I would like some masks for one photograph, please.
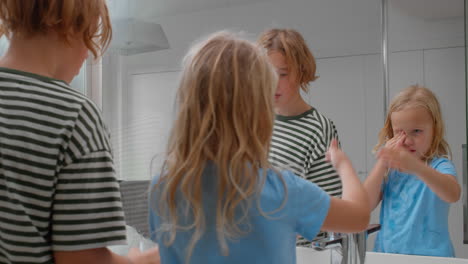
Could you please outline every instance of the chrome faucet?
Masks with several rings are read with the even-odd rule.
[[[319,251],[328,249],[331,250],[331,264],[365,264],[366,248],[366,244],[368,235],[377,231],[381,229],[379,224],[370,224],[367,229],[359,233],[348,234],[342,233],[329,233],[327,237],[312,241],[311,247]]]

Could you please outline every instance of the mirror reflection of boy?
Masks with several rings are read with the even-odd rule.
[[[298,176],[308,180],[316,184],[331,196],[342,197],[342,184],[338,174],[331,164],[326,162],[326,152],[334,138],[338,139],[337,129],[332,121],[306,102],[301,96],[300,89],[308,93],[309,83],[317,79],[315,59],[301,34],[293,29],[270,29],[262,33],[257,41],[266,51],[279,76],[278,85],[275,94],[275,107],[276,117],[270,150],[269,159],[273,166],[280,169],[288,169]],[[309,245],[310,243],[299,237],[298,245]],[[317,237],[323,237],[325,233],[320,233]]]

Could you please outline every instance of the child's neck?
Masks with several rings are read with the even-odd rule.
[[[289,102],[286,106],[278,107],[275,110],[276,114],[283,116],[296,116],[301,114],[311,109],[312,108],[308,103],[304,101],[302,97],[299,96],[296,100]]]
[[[63,80],[69,83],[75,75],[67,71],[68,67],[64,64],[69,63],[66,58],[70,57],[64,52],[70,50],[63,40],[60,40],[56,34],[50,33],[44,36],[40,35],[26,38],[18,37],[14,35],[10,40],[10,45],[6,53],[0,60],[0,67],[4,67],[32,73],[44,76],[51,78]]]

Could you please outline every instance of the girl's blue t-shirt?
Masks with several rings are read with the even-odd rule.
[[[382,201],[380,217],[381,229],[376,238],[374,251],[379,252],[403,254],[416,255],[424,255],[446,257],[454,257],[454,252],[449,233],[448,226],[448,216],[450,204],[442,200],[421,180],[415,175],[408,174],[393,170],[389,174],[388,179],[383,185]],[[430,162],[430,166],[441,173],[456,176],[454,164],[449,160],[445,158],[435,158]]]
[[[256,201],[252,202],[249,212],[250,232],[243,236],[233,241],[228,240],[229,255],[223,257],[217,238],[215,221],[217,193],[212,179],[216,179],[216,169],[208,167],[204,173],[204,184],[203,201],[206,218],[206,230],[196,245],[189,263],[211,264],[209,263],[237,264],[241,263],[272,264],[296,263],[296,237],[298,233],[311,241],[319,231],[327,215],[330,204],[330,196],[314,184],[287,171],[282,171],[280,175],[271,170],[267,170],[265,183],[259,196],[260,206],[263,212],[271,212],[279,208],[286,197],[285,205],[278,211],[265,216],[259,211]],[[162,262],[171,264],[186,263],[186,250],[192,235],[192,231],[178,232],[173,244],[166,246],[164,242],[164,236],[158,231],[161,226],[161,221],[155,209],[157,205],[156,197],[158,190],[153,187],[149,190],[154,190],[149,201],[149,220],[151,236],[154,241],[158,243]],[[156,185],[157,177],[153,181],[152,186]],[[287,193],[285,191],[283,183],[286,185]]]

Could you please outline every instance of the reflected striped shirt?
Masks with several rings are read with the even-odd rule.
[[[108,134],[98,109],[89,99],[70,88],[65,82],[29,73],[4,68],[0,69],[0,263],[53,263],[52,251],[72,251],[96,248],[126,243],[124,215],[122,209],[119,187],[115,175]]]
[[[335,126],[332,121],[320,113],[314,108],[296,116],[276,116],[269,156],[269,160],[274,167],[278,169],[286,169],[295,173],[296,175],[306,179],[316,184],[330,195],[340,197],[342,193],[342,187],[340,178],[336,171],[330,163],[326,161],[325,155],[333,138],[338,138],[338,134]]]

